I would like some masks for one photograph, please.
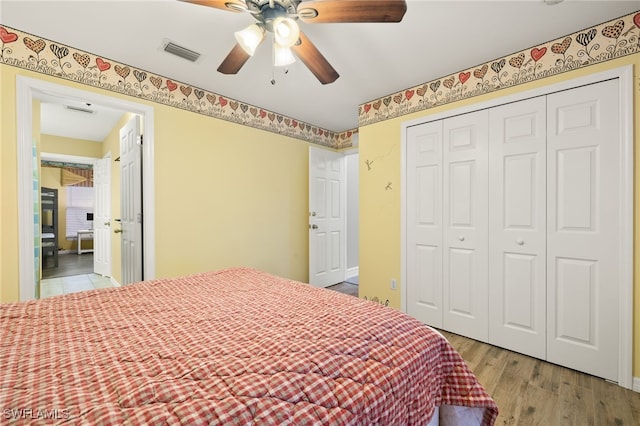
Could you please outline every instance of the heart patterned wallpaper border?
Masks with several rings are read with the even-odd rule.
[[[360,127],[428,109],[541,79],[640,52],[640,12],[636,12],[610,21],[499,59],[446,76],[360,105],[358,113]]]
[[[105,58],[48,40],[5,26],[0,26],[0,63],[155,102],[251,127],[299,139],[319,145],[338,149],[351,148],[353,135],[358,133],[358,128],[339,133],[325,129],[264,109]],[[367,125],[522,84],[640,52],[640,11],[625,16],[499,59],[359,105],[359,127]]]
[[[98,88],[178,108],[262,130],[303,140],[318,145],[339,149],[351,147],[353,135],[357,133],[357,129],[340,132],[335,132],[256,106],[245,103],[143,70],[49,40],[38,37],[7,26],[0,26],[0,63],[52,76]]]

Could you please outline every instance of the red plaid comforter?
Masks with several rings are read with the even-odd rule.
[[[89,291],[30,302],[0,305],[0,423],[30,423],[103,424],[338,425],[425,425],[438,405],[485,406],[483,424],[493,424],[497,415],[497,407],[455,351],[442,336],[408,316],[378,304],[245,268],[236,268],[172,279],[161,279],[113,289]]]

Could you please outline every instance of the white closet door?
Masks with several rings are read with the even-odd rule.
[[[444,328],[453,332],[486,342],[488,338],[488,162],[488,110],[483,110],[443,120],[443,219],[443,276]]]
[[[618,310],[619,302],[620,220],[618,207],[620,203],[620,185],[618,168],[620,151],[618,81],[612,80],[553,94],[548,96],[548,178],[548,244],[547,255],[548,307],[547,360],[614,381],[618,379]]]
[[[489,113],[490,154],[489,165],[489,207],[490,211],[489,230],[490,239],[489,246],[489,343],[542,359],[546,357],[546,138],[546,100],[544,96],[492,108]]]
[[[443,324],[442,297],[442,120],[411,127],[407,129],[407,174],[406,247],[407,269],[406,273],[407,297],[407,312],[424,323],[441,328]]]

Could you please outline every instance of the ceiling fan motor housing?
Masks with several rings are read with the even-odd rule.
[[[273,21],[279,17],[287,17],[296,20],[298,19],[297,12],[297,7],[301,0],[246,0],[247,8],[253,15],[255,19],[264,24],[267,30],[273,32]]]

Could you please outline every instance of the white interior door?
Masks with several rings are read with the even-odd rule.
[[[309,147],[309,283],[318,287],[325,287],[344,281],[345,277],[346,246],[345,233],[345,215],[346,211],[345,178],[344,156],[339,153],[315,147]]]
[[[603,82],[553,94],[547,96],[548,108],[547,166],[548,174],[548,243],[547,254],[548,310],[547,361],[567,366],[604,378],[617,381],[618,377],[620,263],[620,190],[622,186],[619,178],[620,150],[618,79]]]
[[[94,273],[106,276],[112,276],[111,265],[111,241],[112,241],[111,228],[111,156],[97,160],[94,165],[94,183],[95,199],[93,229],[94,249],[93,253],[94,265]]]
[[[406,257],[407,261],[406,280],[407,313],[423,322],[432,326],[441,328],[443,324],[442,261],[442,240],[443,236],[442,217],[442,120],[410,127],[407,129],[406,180],[407,189],[406,226]]]
[[[443,226],[443,279],[444,325],[447,330],[482,341],[488,341],[488,168],[488,110],[483,110],[443,120],[443,127]]]
[[[489,112],[489,189],[489,236],[489,298],[490,302],[489,319],[489,343],[542,359],[546,358],[546,98],[542,96],[493,108]]]
[[[121,203],[121,229],[122,285],[128,284],[142,280],[143,275],[142,264],[142,196],[141,141],[139,118],[135,115],[120,131]]]

